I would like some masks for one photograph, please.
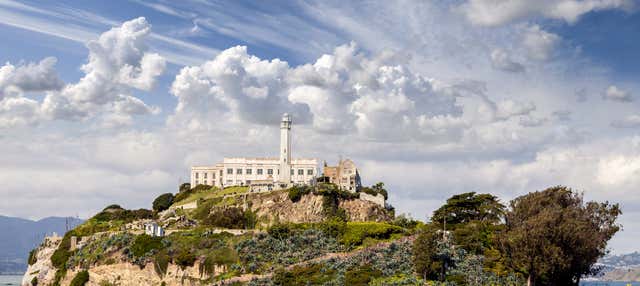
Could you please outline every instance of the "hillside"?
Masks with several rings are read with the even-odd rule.
[[[63,234],[66,230],[67,222],[72,229],[84,221],[76,218],[49,217],[36,221],[12,217],[0,216],[0,247],[0,274],[23,273],[27,267],[27,258],[29,251],[41,243],[44,237],[53,233]]]
[[[34,251],[32,263],[22,283],[26,286],[35,279],[41,284],[68,285],[74,277],[87,270],[89,275],[89,285],[101,285],[125,281],[142,285],[183,285],[185,280],[189,286],[252,277],[268,281],[289,270],[294,271],[312,261],[321,262],[323,257],[331,257],[333,262],[341,253],[347,253],[400,239],[413,233],[413,229],[392,224],[393,211],[370,201],[361,199],[357,193],[346,193],[326,184],[317,188],[295,188],[273,192],[251,193],[245,188],[229,188],[225,189],[197,188],[179,193],[172,201],[169,209],[157,213],[146,210],[125,210],[116,205],[110,206],[67,234],[60,241],[50,240]],[[155,221],[165,227],[165,237],[152,237],[143,234],[144,223]],[[77,237],[81,246],[77,249],[72,248],[71,237]],[[405,240],[406,245],[393,251],[409,251]],[[336,273],[335,279],[344,279],[343,274]],[[410,273],[410,267],[404,267],[402,271]]]

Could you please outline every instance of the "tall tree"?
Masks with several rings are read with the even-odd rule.
[[[506,227],[500,238],[500,243],[511,266],[528,277],[528,285],[579,285],[581,276],[594,273],[593,266],[598,258],[606,254],[606,244],[621,226],[615,222],[621,212],[618,204],[590,202],[585,203],[582,195],[574,192],[570,189],[562,186],[557,186],[541,191],[527,194],[511,201],[510,208],[505,217]]]
[[[497,197],[489,194],[477,194],[473,192],[466,193],[455,195],[448,199],[445,204],[435,211],[431,219],[433,223],[445,223],[451,225],[467,223],[471,221],[476,221],[492,223],[499,223],[504,215],[505,206],[500,203]]]

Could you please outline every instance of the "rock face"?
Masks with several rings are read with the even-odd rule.
[[[63,238],[55,236],[57,237],[46,237],[42,244],[37,248],[36,261],[33,265],[29,265],[27,270],[24,275],[21,284],[24,286],[31,285],[31,281],[36,277],[39,285],[46,285],[54,279],[56,270],[51,263],[51,257]]]
[[[165,275],[161,277],[156,273],[152,264],[150,263],[143,268],[129,263],[116,263],[116,264],[96,266],[88,269],[89,275],[89,280],[86,286],[98,286],[103,285],[107,282],[113,285],[159,285],[163,282],[168,286],[180,285],[184,286],[191,285],[203,285],[201,279],[206,279],[209,277],[201,276],[199,272],[199,266],[197,262],[193,267],[187,267],[183,270],[178,266],[174,264],[169,264]],[[61,281],[61,285],[68,285],[79,270],[68,271],[67,276]],[[222,273],[223,268],[215,268],[216,275]]]
[[[256,213],[260,222],[264,225],[271,225],[278,222],[307,223],[321,222],[325,218],[323,214],[323,196],[311,194],[304,195],[299,201],[294,203],[290,200],[286,191],[276,191],[276,192],[256,194],[248,194],[239,201]],[[353,199],[351,200],[339,200],[339,207],[345,210],[351,221],[388,221],[392,219],[392,215],[381,206],[370,201],[359,199]]]

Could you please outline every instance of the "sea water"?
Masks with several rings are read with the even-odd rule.
[[[22,276],[20,275],[0,275],[0,286],[19,285],[21,285],[20,284],[22,280]]]
[[[583,286],[640,286],[640,282],[622,282],[618,281],[614,282],[608,281],[590,281],[586,282],[581,282],[580,285]]]

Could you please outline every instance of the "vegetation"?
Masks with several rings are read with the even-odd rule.
[[[162,239],[161,237],[152,237],[146,234],[142,234],[137,236],[134,240],[130,248],[132,255],[137,258],[142,257],[149,252],[163,248]]]
[[[620,212],[618,204],[584,202],[582,196],[565,187],[554,187],[543,191],[531,193],[512,200],[508,211],[494,195],[467,193],[451,197],[446,204],[434,212],[431,222],[420,229],[413,246],[413,260],[415,270],[423,279],[454,282],[463,285],[522,285],[526,277],[528,285],[578,285],[581,277],[595,272],[594,263],[606,253],[606,243],[621,227],[615,222]]]
[[[28,261],[27,259],[28,265],[32,265],[36,263],[37,261],[37,257],[38,249],[36,248],[34,249],[33,249],[29,252]]]
[[[309,186],[295,186],[288,189],[288,196],[291,201],[295,203],[299,201],[302,197],[303,196],[312,192],[313,188]]]
[[[70,286],[84,286],[89,280],[89,275],[88,271],[84,270],[80,271],[79,271],[72,280],[70,284]]]
[[[582,276],[588,274],[593,274],[593,266],[599,257],[603,256],[606,252],[606,244],[620,228],[616,221],[621,212],[618,204],[589,202],[585,203],[581,194],[575,193],[571,189],[559,186],[521,196],[512,201],[506,216],[506,226],[500,240],[504,246],[504,252],[508,258],[509,265],[526,276],[529,283],[533,285],[578,285]]]
[[[363,192],[366,193],[370,195],[376,196],[379,194],[383,195],[386,201],[388,198],[388,192],[385,188],[383,182],[379,182],[369,187],[362,187],[359,192]]]
[[[232,207],[222,209],[218,209],[209,215],[202,221],[204,225],[213,226],[232,229],[241,229],[254,228],[256,221],[256,216],[250,210],[244,211],[240,208]]]
[[[173,194],[169,193],[166,193],[159,196],[154,200],[152,204],[152,208],[154,211],[159,212],[163,211],[167,209],[172,205],[174,198]]]
[[[38,284],[38,279],[37,277],[33,277],[33,278],[30,283],[31,283],[31,286],[37,286]]]

